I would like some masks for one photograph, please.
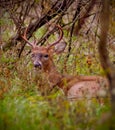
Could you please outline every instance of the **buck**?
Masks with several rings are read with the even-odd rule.
[[[53,55],[54,53],[59,54],[64,51],[65,47],[66,46],[64,42],[61,41],[63,37],[63,33],[62,28],[58,25],[55,26],[59,29],[60,33],[59,37],[57,41],[47,46],[40,46],[36,45],[36,42],[29,42],[27,39],[26,32],[27,34],[27,28],[24,32],[24,34],[22,37],[31,47],[32,59],[34,67],[37,68],[41,69],[44,74],[45,74],[49,81],[51,85],[50,87],[51,89],[57,86],[62,89],[65,94],[68,98],[73,98],[90,97],[95,97],[99,96],[100,91],[103,90],[107,90],[105,89],[109,86],[108,85],[107,79],[104,78],[99,76],[75,76],[63,75],[60,73],[58,71],[53,61]]]

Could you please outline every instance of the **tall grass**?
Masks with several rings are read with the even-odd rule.
[[[49,85],[47,81],[45,76],[39,71],[35,72],[30,59],[30,55],[25,56],[25,52],[19,60],[16,54],[17,49],[16,47],[10,50],[5,53],[1,51],[0,58],[0,114],[0,130],[94,130],[99,123],[100,117],[105,113],[109,112],[110,108],[109,98],[104,98],[104,104],[102,105],[99,104],[96,99],[89,100],[84,98],[80,100],[73,101],[69,101],[59,89],[56,88],[50,93],[42,95],[43,91],[47,91]],[[60,72],[71,74],[84,74],[89,75],[98,74],[102,74],[102,70],[99,63],[97,57],[97,62],[94,56],[92,60],[92,64],[89,68],[86,61],[87,60],[85,55],[80,53],[81,49],[78,49],[78,55],[74,55],[75,49],[67,62],[67,68],[65,69],[64,59],[66,57],[64,53],[60,58],[55,56],[54,61],[58,64],[57,67]],[[100,129],[100,127],[97,128]]]

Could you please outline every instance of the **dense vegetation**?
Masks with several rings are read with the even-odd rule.
[[[96,98],[89,99],[83,98],[72,101],[67,99],[63,93],[59,88],[55,88],[49,93],[47,93],[47,88],[50,86],[44,75],[41,71],[35,70],[31,61],[31,53],[29,53],[29,48],[27,45],[19,58],[19,54],[18,56],[22,43],[19,43],[12,47],[5,50],[0,49],[0,130],[103,130],[110,130],[115,128],[115,117],[110,118],[111,116],[111,102],[109,93],[108,96],[103,98],[103,103],[99,103]],[[85,35],[85,37],[83,34],[78,36],[74,35],[71,38],[72,42],[71,46],[71,50],[68,57],[68,47],[63,54],[54,56],[54,60],[57,67],[60,72],[64,74],[77,75],[100,75],[105,76],[105,72],[102,68],[100,63],[98,49],[98,41],[96,37],[96,42],[93,41],[93,36]],[[0,26],[3,30],[8,27],[8,29],[2,32],[2,40],[6,43],[12,34],[13,36],[15,31],[13,33],[12,28],[14,27],[12,19],[9,20],[9,15],[7,11],[2,19],[0,19]],[[113,19],[113,13],[110,17],[110,26],[109,33],[112,38],[115,36],[115,22]],[[115,53],[113,49],[108,45],[108,50],[110,59],[113,65],[115,62]],[[36,39],[40,39],[46,30],[44,30],[45,27],[40,29],[34,34]],[[66,40],[68,46],[70,45],[68,35],[68,27],[63,29],[64,31],[64,37]],[[52,42],[56,37],[51,35],[48,40],[48,42]]]
[[[1,87],[0,94],[0,129],[14,130],[19,129],[25,130],[38,129],[45,130],[49,129],[50,130],[58,130],[62,129],[67,130],[73,130],[78,128],[83,129],[93,129],[104,122],[101,121],[102,115],[104,119],[106,115],[110,110],[110,102],[108,97],[104,99],[104,104],[102,105],[98,103],[97,99],[93,99],[89,100],[84,98],[80,100],[72,101],[67,100],[63,93],[58,89],[53,90],[49,95],[42,96],[41,91],[45,91],[45,87],[48,87],[44,76],[40,75],[40,72],[37,72],[37,75],[40,76],[39,81],[35,76],[35,72],[30,59],[30,56],[23,56],[19,59],[14,51],[16,51],[14,47],[13,49],[6,52],[7,53],[2,52],[0,67],[0,83]],[[85,55],[83,50],[82,50],[83,46],[78,49],[78,53],[82,52],[82,55],[78,54],[76,57],[71,55],[71,57],[67,64],[67,69],[69,74],[73,74],[94,75],[94,74],[99,75],[103,75],[103,72],[97,57],[92,59],[92,65],[89,67],[87,63],[87,59]],[[62,61],[63,61],[65,54],[63,54],[60,58],[58,62],[58,67],[61,72],[64,65]],[[41,79],[43,85],[42,88],[39,88],[39,83]],[[55,62],[57,62],[57,59],[60,57],[55,57]],[[73,67],[76,61],[76,67]],[[105,125],[103,126],[107,129]],[[43,77],[44,79],[40,78]]]

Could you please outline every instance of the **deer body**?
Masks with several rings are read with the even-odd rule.
[[[107,88],[107,83],[106,79],[103,78],[99,76],[69,76],[63,75],[57,71],[57,69],[52,59],[53,59],[52,54],[52,50],[48,51],[46,47],[37,47],[33,49],[32,48],[33,63],[35,67],[39,67],[45,74],[50,83],[51,86],[50,87],[51,89],[57,86],[63,90],[65,94],[69,98],[73,98],[90,97],[95,97],[99,96],[99,92],[102,90],[105,90],[106,86]]]
[[[107,80],[99,76],[68,76],[63,75],[57,71],[57,69],[55,65],[54,66],[53,58],[53,54],[55,53],[59,53],[63,51],[63,49],[62,47],[58,49],[56,48],[55,50],[54,45],[55,47],[57,43],[59,48],[59,42],[62,38],[63,34],[62,29],[61,30],[60,26],[57,26],[59,29],[61,34],[59,40],[49,46],[45,47],[39,46],[34,45],[27,40],[25,35],[24,34],[23,38],[28,44],[32,46],[32,58],[34,66],[35,67],[41,69],[45,74],[49,81],[51,85],[50,89],[51,88],[55,88],[53,87],[57,86],[63,90],[65,94],[69,98],[75,98],[88,97],[86,96],[93,97],[97,97],[99,93],[100,90],[105,89],[108,85],[108,84]]]
[[[99,92],[104,89],[102,87],[102,86],[106,88],[107,87],[107,83],[106,79],[103,78],[99,76],[69,76],[63,75],[57,71],[57,70],[52,60],[50,61],[50,65],[44,66],[43,71],[46,75],[51,84],[50,88],[51,87],[52,88],[56,86],[57,86],[63,90],[65,94],[68,98],[80,98],[84,96],[85,97],[95,97],[99,96]]]

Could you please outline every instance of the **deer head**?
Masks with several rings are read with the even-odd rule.
[[[21,37],[31,46],[32,58],[34,66],[35,67],[41,69],[43,68],[44,69],[49,66],[52,66],[52,56],[54,53],[58,53],[56,54],[63,52],[66,46],[66,43],[63,41],[61,41],[63,37],[63,33],[62,28],[58,25],[55,26],[60,30],[60,35],[58,39],[58,40],[53,43],[49,45],[44,47],[43,46],[39,46],[35,43],[37,43],[36,41],[32,42],[30,42],[28,41],[26,36],[27,30],[27,28],[25,31],[23,36]]]

